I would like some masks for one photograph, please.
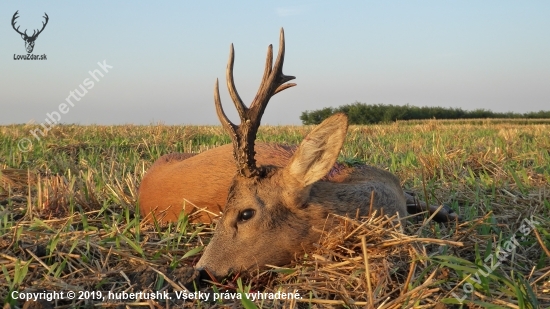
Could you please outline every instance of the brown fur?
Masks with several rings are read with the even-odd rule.
[[[215,215],[221,213],[227,200],[227,192],[236,171],[232,151],[232,145],[229,144],[212,149],[200,154],[183,154],[175,153],[162,156],[152,165],[142,180],[139,190],[139,204],[142,217],[150,221],[154,218],[161,222],[171,222],[176,221],[183,210],[189,215],[197,210],[194,206],[208,211],[202,211],[189,219],[194,222],[211,222]],[[262,165],[285,166],[296,147],[272,144],[256,144],[256,160]]]

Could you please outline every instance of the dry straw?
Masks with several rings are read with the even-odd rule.
[[[426,124],[402,123],[386,126],[351,127],[347,143],[342,152],[345,158],[359,158],[387,168],[393,159],[398,165],[391,167],[404,184],[437,205],[451,201],[456,211],[468,220],[439,225],[420,215],[420,221],[410,217],[406,228],[385,217],[353,218],[336,217],[341,223],[337,228],[324,232],[314,251],[297,257],[291,265],[272,268],[242,279],[247,290],[266,292],[299,292],[303,299],[254,302],[256,306],[266,308],[452,308],[453,295],[464,296],[463,288],[475,277],[474,263],[482,267],[486,254],[496,254],[496,248],[517,231],[526,217],[540,222],[494,271],[487,284],[475,285],[475,289],[465,300],[476,300],[469,307],[531,308],[535,299],[541,309],[550,307],[549,192],[548,168],[550,143],[547,125],[483,124],[475,125],[434,122]],[[43,141],[44,145],[36,145],[34,157],[11,152],[11,147],[0,148],[0,222],[3,232],[0,236],[0,299],[5,300],[10,290],[27,291],[167,291],[172,294],[183,287],[195,273],[192,267],[212,235],[211,226],[185,224],[183,220],[171,227],[140,223],[135,217],[136,191],[144,172],[156,156],[175,151],[201,151],[229,142],[218,127],[172,127],[160,125],[143,127],[57,126]],[[223,305],[207,302],[178,303],[137,300],[125,304],[89,299],[55,302],[49,305],[59,308],[94,307],[177,308],[243,307],[240,301],[225,301]],[[266,127],[260,129],[260,141],[298,143],[311,127]],[[1,127],[0,140],[7,144],[5,136],[17,138],[25,135],[24,127]],[[237,291],[239,279],[232,278],[218,286],[222,290]],[[122,135],[130,141],[108,144]],[[529,302],[519,300],[518,295],[529,297]]]

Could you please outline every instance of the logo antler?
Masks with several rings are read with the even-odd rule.
[[[25,41],[25,45],[27,52],[28,53],[32,53],[34,47],[35,41],[40,33],[43,31],[47,24],[49,20],[48,14],[44,13],[46,15],[42,17],[45,18],[45,22],[43,22],[43,24],[42,29],[38,30],[33,30],[33,34],[30,36],[27,35],[27,29],[23,32],[19,31],[19,27],[18,25],[16,29],[16,19],[19,18],[17,10],[13,15],[11,23],[13,28],[17,33],[21,35],[22,39]]]

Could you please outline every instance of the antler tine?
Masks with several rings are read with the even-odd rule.
[[[259,91],[262,89],[262,86],[269,77],[272,71],[273,52],[273,48],[271,43],[268,47],[266,59],[266,63],[265,65],[264,72],[260,86]]]
[[[284,30],[282,27],[281,30],[279,44],[279,48],[276,62],[274,66],[275,75],[278,80],[277,83],[279,85],[275,91],[274,94],[279,92],[285,89],[297,85],[294,83],[290,83],[284,86],[283,84],[296,78],[293,76],[287,76],[282,73],[283,62],[284,64],[285,47]]]
[[[271,43],[268,47],[268,50],[266,59],[266,63],[263,77],[262,78],[262,84],[266,82],[270,75],[272,71],[272,63],[273,59],[272,50],[272,46]],[[281,35],[279,48],[278,59],[281,57],[281,50],[284,58],[284,33],[282,28],[281,31]],[[283,90],[296,85],[295,83],[288,83],[290,84],[283,85],[278,87],[273,94],[273,95]],[[291,80],[296,78],[292,76],[286,76],[281,73],[283,77],[289,78],[282,83]],[[282,61],[280,65],[282,67]],[[276,64],[276,66],[280,64]]]
[[[45,18],[45,22],[43,22],[43,26],[41,30],[38,30],[38,32],[36,34],[37,37],[45,28],[49,20],[49,18],[47,14],[45,12],[45,16],[42,17]],[[35,36],[34,34],[33,32],[33,36]]]
[[[249,108],[244,105],[235,87],[233,75],[234,53],[233,44],[231,44],[229,59],[226,72],[227,84],[229,92],[239,114],[241,121],[240,125],[233,124],[224,113],[219,94],[218,80],[216,80],[214,92],[214,96],[217,115],[225,130],[230,134],[233,144],[233,151],[238,171],[241,176],[248,177],[260,176],[262,172],[256,165],[254,146],[257,132],[260,125],[261,118],[269,100],[273,95],[285,89],[297,85],[292,83],[284,84],[286,82],[296,78],[293,76],[285,76],[282,72],[282,67],[284,60],[284,32],[282,28],[281,29],[279,50],[275,66],[272,67],[273,56],[272,55],[272,45],[269,45],[267,54],[266,63],[262,80],[260,87],[256,96]]]
[[[223,109],[220,98],[218,80],[216,79],[214,91],[214,97],[217,116],[222,124],[222,126],[230,135],[233,145],[233,152],[239,174],[246,177],[251,177],[259,174],[258,170],[255,164],[254,155],[254,145],[253,140],[251,144],[248,142],[250,121],[241,121],[241,125],[236,125],[229,120]],[[246,117],[248,110],[245,106],[242,114],[240,113],[241,118]],[[249,155],[251,149],[253,155]],[[255,132],[254,134],[254,140],[255,138]]]
[[[280,33],[278,56],[272,69],[271,67],[272,57],[272,49],[271,44],[268,48],[268,53],[266,63],[266,69],[259,89],[254,100],[251,104],[249,109],[250,109],[254,119],[260,119],[271,97],[279,92],[297,85],[294,83],[285,84],[285,83],[296,78],[293,76],[287,76],[282,73],[282,69],[284,61],[285,47],[284,29],[282,27]],[[268,66],[269,68],[269,74],[268,71]]]
[[[217,78],[216,81],[214,91],[215,105],[217,114],[220,121],[225,130],[230,132],[231,134],[232,132],[232,139],[236,134],[236,130],[237,126],[231,122],[227,116],[226,115],[223,109],[220,98],[218,82]]]
[[[232,43],[230,49],[230,53],[227,67],[226,72],[227,88],[228,86],[229,93],[241,119],[241,121],[246,121],[245,117],[247,108],[242,101],[237,91],[235,86],[233,74],[234,56],[234,48]]]
[[[14,30],[21,35],[23,35],[25,34],[19,31],[20,26],[16,27],[18,28],[15,27],[16,23],[16,19],[20,17],[18,15],[17,17],[18,11],[16,11],[13,16],[12,18],[12,22],[11,23]]]

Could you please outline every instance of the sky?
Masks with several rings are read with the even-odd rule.
[[[245,104],[249,104],[256,94],[263,72],[268,44],[273,44],[277,51],[280,27],[285,27],[286,51],[283,73],[296,76],[297,86],[273,96],[266,110],[261,123],[275,125],[301,124],[299,117],[303,111],[359,102],[377,104],[454,107],[469,110],[481,108],[501,112],[524,112],[550,110],[550,1],[362,1],[135,1],[0,1],[0,125],[19,123],[43,123],[49,116],[60,123],[93,124],[219,124],[214,107],[213,90],[216,79],[220,79],[220,92],[225,111],[235,123],[238,118],[227,91],[225,73],[231,42],[235,48],[234,76],[237,89]],[[49,16],[48,24],[36,39],[32,55],[46,55],[47,60],[13,60],[21,55],[26,55],[25,42],[11,26],[11,19],[18,10],[17,26],[28,34],[42,27],[44,12]],[[80,95],[67,99],[74,89],[80,90]],[[95,73],[95,80],[89,72],[98,70],[102,75]]]

